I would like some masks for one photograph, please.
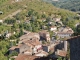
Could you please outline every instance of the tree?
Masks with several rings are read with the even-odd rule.
[[[8,60],[8,58],[4,56],[2,52],[0,50],[0,60]]]
[[[80,24],[79,24],[76,29],[78,34],[80,34]]]
[[[29,16],[33,15],[34,10],[32,9],[28,12],[28,16]]]
[[[12,24],[16,23],[16,20],[13,18],[7,18],[4,22],[8,24]]]
[[[52,19],[49,17],[47,17],[46,20],[46,22],[50,22]]]
[[[33,17],[32,15],[31,20],[32,23],[36,21],[36,19],[34,15]]]
[[[48,32],[50,33],[50,36],[52,39],[53,33],[54,35],[53,31]]]
[[[46,15],[44,14],[42,14],[42,18],[46,18]]]
[[[58,59],[56,60],[62,60],[62,57],[58,57]]]
[[[23,35],[24,33],[22,29],[20,29],[19,37]]]
[[[17,56],[18,54],[18,52],[14,51],[9,55],[9,57],[13,56]]]
[[[10,39],[16,39],[15,35],[11,36],[10,35]]]

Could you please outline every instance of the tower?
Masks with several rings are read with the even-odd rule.
[[[74,37],[70,39],[66,40],[69,42],[70,46],[70,60],[80,60],[80,36],[75,36],[77,37]]]

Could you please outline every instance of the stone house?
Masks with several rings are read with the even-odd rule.
[[[36,39],[32,40],[33,39],[29,40],[25,41],[26,40],[22,41],[22,44],[18,44],[18,46],[14,46],[9,49],[9,53],[12,53],[12,51],[17,51],[19,53],[23,53],[27,55],[30,55],[40,52],[41,48],[42,50],[42,46],[39,41],[40,40],[34,40]]]
[[[18,52],[19,53],[23,53],[27,50],[31,48],[25,44],[19,44],[18,46],[14,46],[9,49],[9,54],[10,54],[14,51]]]
[[[48,56],[48,53],[42,50],[42,51],[34,55],[39,57],[43,57],[46,56],[44,57]]]
[[[50,51],[54,52],[55,50],[56,45],[60,43],[56,41],[54,42],[51,41],[49,44],[44,44],[43,46],[43,50],[47,52],[51,52]]]
[[[73,34],[69,33],[66,33],[58,32],[57,35],[59,38],[71,38],[69,37]]]
[[[66,51],[61,50],[57,49],[57,52],[56,50],[55,55],[63,57],[66,57],[67,53]]]
[[[47,41],[50,41],[50,35],[48,31],[44,30],[39,32],[40,38],[42,38]]]
[[[55,22],[59,22],[61,19],[62,18],[52,18]]]
[[[31,47],[31,49],[29,49],[33,52],[31,53],[34,54],[40,52],[41,49],[42,51],[42,46],[40,42],[38,41],[40,40],[27,40],[29,41],[24,41],[23,43]]]
[[[40,37],[38,33],[26,32],[24,32],[26,33],[19,38],[20,39],[19,43],[22,43],[23,41],[32,40],[30,39],[35,39],[40,40]]]
[[[51,31],[55,32],[57,29],[57,27],[55,26],[51,26],[50,28],[50,32]]]
[[[14,59],[17,60],[34,60],[40,57],[37,56],[34,56],[22,54],[18,54],[18,56]]]
[[[73,33],[74,33],[72,29],[69,27],[63,27],[59,28],[59,31],[57,32],[57,36],[60,38],[70,38]]]

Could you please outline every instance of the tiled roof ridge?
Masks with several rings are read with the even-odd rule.
[[[74,36],[66,40],[69,41],[67,40],[72,40],[76,38],[80,38],[80,35],[76,36]]]

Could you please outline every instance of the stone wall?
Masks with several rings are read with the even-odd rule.
[[[78,37],[73,37],[73,38],[66,40],[69,42],[70,46],[70,60],[80,60],[80,36],[76,36]]]
[[[28,45],[24,44],[20,47],[19,52],[20,53],[22,53],[28,50],[30,51],[30,47]]]

